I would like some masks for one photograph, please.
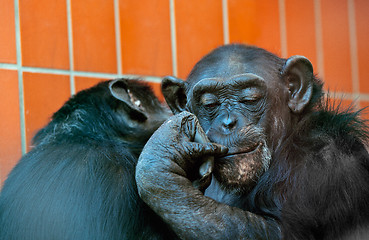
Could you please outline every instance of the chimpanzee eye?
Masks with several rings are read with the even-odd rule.
[[[219,104],[218,102],[212,102],[214,103],[209,103],[204,105],[204,107],[209,109],[214,108],[220,105]]]
[[[258,89],[254,88],[248,88],[243,91],[243,95],[240,97],[240,101],[239,102],[247,104],[251,104],[256,103],[262,98],[262,95]]]
[[[258,101],[261,97],[259,96],[250,96],[242,98],[240,102],[243,103],[254,103]]]
[[[201,96],[200,102],[202,106],[209,110],[211,110],[215,108],[220,105],[220,104],[217,97],[215,95],[208,93],[206,93]]]

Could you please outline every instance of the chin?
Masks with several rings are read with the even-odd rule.
[[[270,160],[270,156],[269,151],[266,150],[265,144],[260,142],[253,147],[248,149],[248,151],[232,151],[226,156],[220,158],[216,158],[214,162],[214,170],[213,174],[217,181],[219,182],[223,189],[244,193],[250,191],[256,184],[258,180],[263,173],[268,169]]]

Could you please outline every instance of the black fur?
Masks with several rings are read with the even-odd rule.
[[[54,114],[50,123],[35,135],[33,149],[20,160],[5,182],[0,198],[0,240],[30,239],[34,240],[67,239],[104,239],[108,240],[119,239],[172,239],[172,233],[166,226],[140,199],[137,193],[134,177],[135,167],[138,156],[147,140],[164,119],[167,111],[162,107],[149,88],[135,81],[122,80],[149,111],[153,111],[162,114],[162,119],[152,119],[150,128],[142,128],[142,124],[130,124],[120,113],[126,109],[121,101],[112,96],[109,90],[109,82],[103,82],[92,88],[81,92],[74,96],[58,111]]]
[[[360,117],[360,111],[353,111],[351,107],[343,109],[340,105],[336,106],[332,101],[321,98],[313,110],[305,115],[298,126],[287,136],[282,145],[276,149],[270,169],[260,180],[249,196],[251,209],[255,212],[275,217],[281,224],[284,239],[338,239],[348,233],[367,229],[369,225],[369,156],[365,146],[368,141],[368,126]]]

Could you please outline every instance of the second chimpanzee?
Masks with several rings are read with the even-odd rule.
[[[101,83],[90,89],[80,92],[73,97],[58,111],[53,116],[51,122],[34,137],[34,148],[21,159],[6,180],[0,196],[0,240],[69,240],[74,239],[78,240],[151,239],[172,239],[172,233],[166,226],[139,198],[134,178],[135,166],[139,155],[146,141],[168,116],[169,109],[161,105],[148,86],[133,80],[120,79]]]
[[[136,180],[140,195],[147,204],[170,225],[177,235],[184,239],[282,239],[335,239],[359,236],[369,225],[369,156],[365,146],[368,140],[368,127],[358,118],[359,113],[348,110],[340,111],[329,104],[323,95],[322,84],[314,75],[312,64],[303,56],[293,56],[285,60],[260,48],[235,44],[218,48],[198,62],[185,82],[172,76],[163,80],[162,89],[168,104],[176,115],[171,118],[156,131],[144,148],[136,167]],[[194,187],[192,180],[202,163],[204,158],[212,177],[211,185],[203,192]],[[195,143],[198,134],[202,136],[203,144]],[[208,156],[216,157],[210,160]]]

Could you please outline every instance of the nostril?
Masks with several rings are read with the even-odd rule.
[[[237,122],[236,118],[233,118],[230,117],[223,119],[222,123],[222,127],[228,130],[230,130],[234,128]]]

